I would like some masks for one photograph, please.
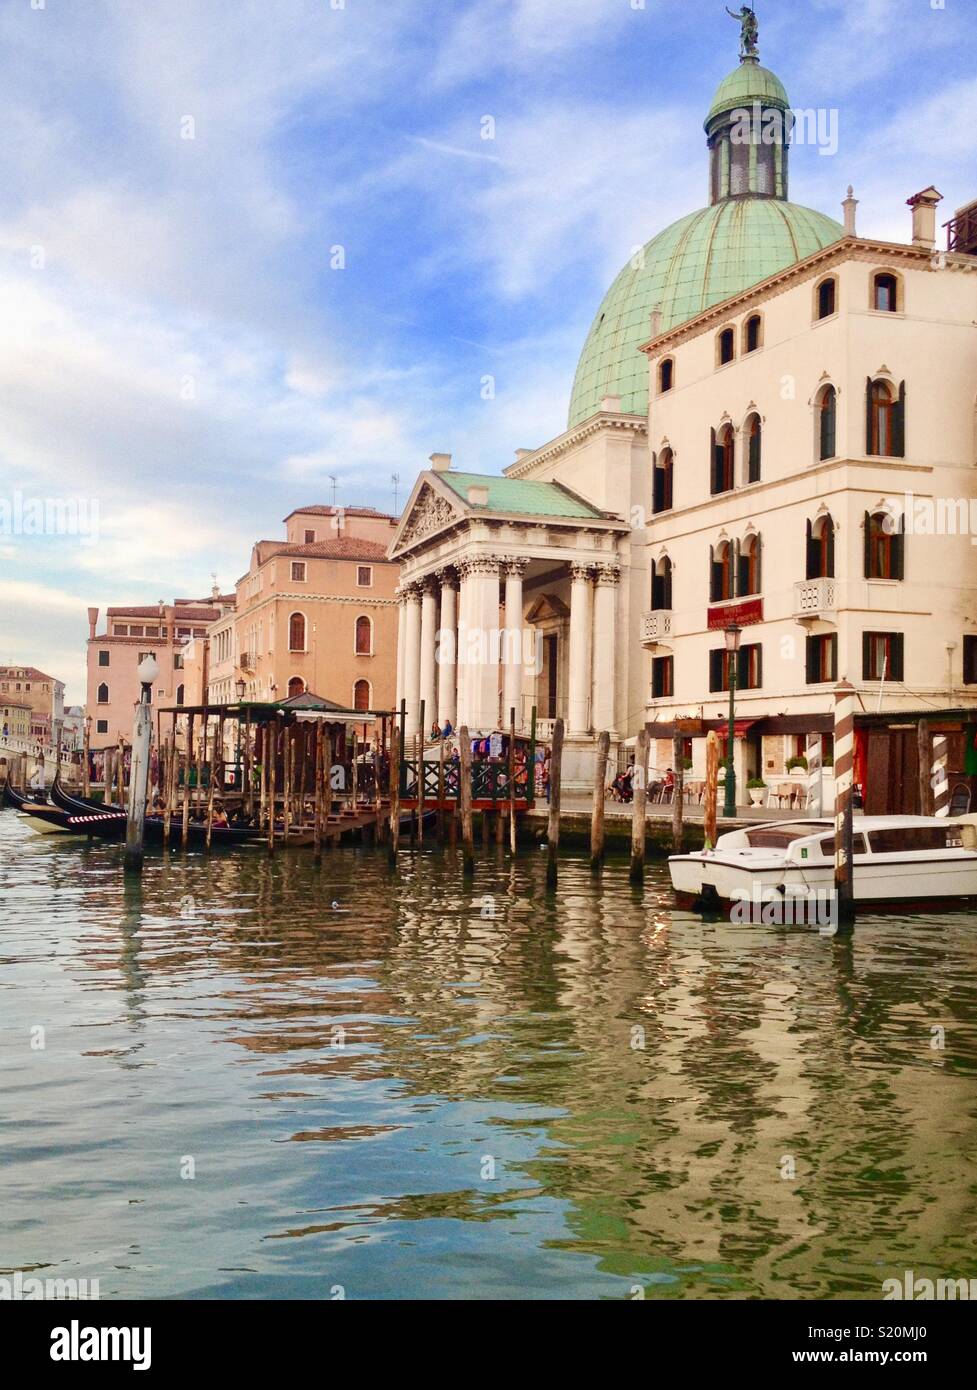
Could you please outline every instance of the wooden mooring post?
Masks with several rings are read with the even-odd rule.
[[[390,736],[389,777],[389,796],[390,806],[389,817],[388,860],[392,866],[396,866],[399,846],[400,819],[401,734],[396,719],[392,724]]]
[[[681,852],[684,838],[684,761],[683,740],[681,735],[674,735],[673,740],[673,763],[674,781],[672,811],[672,835],[673,847],[676,852]]]
[[[324,736],[323,721],[317,718],[315,729],[314,764],[314,829],[313,833],[314,861],[317,866],[322,862],[323,782],[324,778],[324,758],[323,754]]]
[[[164,801],[163,844],[168,847],[170,842],[172,821],[178,775],[177,771],[176,736],[175,726],[176,718],[174,714],[172,725],[167,744]]]
[[[703,817],[704,823],[704,846],[708,849],[715,847],[717,828],[718,776],[719,762],[719,745],[717,736],[714,730],[707,733],[706,744],[706,768]]]
[[[276,714],[266,727],[266,732],[268,736],[268,746],[266,750],[269,760],[268,785],[269,789],[268,810],[268,855],[273,856],[275,848],[277,769],[278,743],[278,718]]]
[[[635,746],[635,768],[633,780],[633,809],[630,875],[632,883],[643,884],[645,856],[649,741],[647,728],[643,727],[638,733]]]
[[[853,846],[853,792],[855,708],[856,692],[850,682],[844,679],[834,689],[835,820],[835,871],[834,878],[836,897],[837,919],[839,930],[850,931],[854,923]]]
[[[558,717],[554,725],[550,761],[550,798],[547,837],[547,859],[546,882],[548,889],[555,889],[558,878],[558,857],[560,825],[561,777],[564,734],[564,720]]]
[[[516,739],[515,707],[510,707],[510,733],[508,767],[509,797],[509,832],[510,854],[515,856],[517,845],[516,802],[516,787],[515,783],[516,771],[515,745]]]
[[[472,769],[471,744],[467,726],[462,726],[459,730],[459,753],[460,757],[459,778],[459,801],[462,826],[463,856],[463,873],[466,878],[474,875],[474,847],[472,817]]]
[[[186,741],[186,749],[184,761],[184,774],[182,792],[181,821],[181,848],[186,849],[189,836],[190,794],[190,782],[193,763],[194,733],[194,715],[191,711],[188,717],[188,725]]]
[[[610,744],[610,736],[608,732],[600,732],[597,741],[591,824],[591,871],[598,872],[603,862],[605,847],[605,815],[606,781]]]

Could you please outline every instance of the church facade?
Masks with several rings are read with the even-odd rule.
[[[839,221],[788,201],[791,108],[779,78],[759,64],[753,43],[717,92],[706,120],[711,203],[658,234],[621,272],[599,308],[577,367],[566,433],[509,464],[501,478],[457,471],[444,454],[419,476],[389,552],[401,564],[397,697],[406,701],[409,733],[446,719],[484,733],[515,721],[524,730],[534,708],[544,736],[556,716],[566,722],[565,781],[587,785],[596,733],[607,729],[618,747],[649,726],[654,766],[671,764],[674,734],[691,718],[718,729],[725,720],[731,675],[736,687],[737,779],[777,776],[829,711],[837,678],[851,679],[866,710],[977,707],[977,214],[967,208],[951,223],[950,250],[937,249],[937,188],[910,197],[905,244],[860,238],[851,189]],[[739,629],[737,654],[727,654],[726,629]],[[687,748],[697,773],[704,751],[700,742]]]

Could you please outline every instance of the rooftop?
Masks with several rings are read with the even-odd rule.
[[[286,524],[293,516],[300,515],[333,516],[338,515],[380,519],[394,522],[398,519],[387,513],[372,507],[364,506],[351,506],[343,507],[327,505],[312,505],[295,508],[284,520]]]
[[[477,510],[493,511],[564,518],[603,518],[604,514],[557,482],[526,481],[498,476],[448,470],[435,475],[445,483],[469,506]],[[470,503],[467,492],[473,487],[481,487],[487,489],[488,497],[486,504]]]

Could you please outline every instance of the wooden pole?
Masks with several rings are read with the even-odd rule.
[[[269,726],[266,721],[257,731],[256,738],[260,738],[260,777],[259,800],[259,824],[261,828],[267,828],[268,763]]]
[[[814,816],[821,817],[823,813],[822,741],[820,734],[814,733],[808,737],[806,752],[808,764],[808,810]]]
[[[948,775],[949,749],[948,741],[945,734],[937,733],[932,738],[932,771],[933,815],[942,818],[949,816],[950,793]]]
[[[390,732],[390,777],[389,798],[390,802],[389,821],[388,857],[391,865],[396,866],[399,844],[400,822],[400,731],[395,720]]]
[[[709,731],[706,741],[706,768],[703,817],[704,823],[704,845],[706,849],[714,848],[716,842],[717,822],[719,752],[718,738],[715,731]]]
[[[274,854],[275,840],[277,769],[278,729],[278,716],[275,715],[265,730],[270,734],[268,751],[270,755],[269,780],[268,827],[268,852],[270,856]]]
[[[442,736],[439,751],[438,782],[437,840],[443,846],[445,834],[445,818],[444,811],[445,789],[445,741]]]
[[[118,805],[124,809],[126,805],[125,784],[125,747],[123,738],[120,734],[118,742],[118,755],[117,766],[118,788]]]
[[[242,789],[242,807],[245,818],[250,820],[253,815],[253,765],[251,735],[250,710],[245,713],[244,730],[242,775],[244,779],[244,785]],[[238,718],[238,728],[239,736],[241,730],[239,713]]]
[[[460,763],[459,770],[459,800],[462,824],[463,854],[463,875],[470,878],[474,873],[474,847],[472,817],[472,774],[471,743],[467,726],[463,726],[458,730]]]
[[[284,728],[283,745],[283,843],[287,843],[291,821],[292,811],[292,792],[294,749],[294,729],[286,723]]]
[[[168,847],[170,839],[177,781],[177,766],[175,720],[174,718],[167,745],[166,785],[164,809],[163,834],[163,844]]]
[[[509,793],[509,828],[510,854],[515,856],[517,843],[516,827],[516,787],[515,782],[516,768],[515,745],[516,712],[514,707],[510,707],[510,737],[508,767]]]
[[[188,842],[188,832],[190,808],[190,779],[193,760],[193,737],[194,715],[191,711],[188,717],[188,726],[182,794],[181,848],[186,849]]]
[[[205,716],[204,753],[208,777],[206,816],[206,838],[205,843],[207,851],[211,850],[212,834],[212,826],[215,791],[217,760],[217,741],[219,725],[215,720],[215,730],[210,740],[209,760],[207,750],[207,734],[209,727],[209,716]]]
[[[600,868],[604,858],[605,840],[605,810],[607,766],[609,757],[610,737],[609,732],[602,732],[598,735],[592,810],[591,839],[591,870],[597,872]]]
[[[82,794],[84,798],[89,798],[91,794],[90,769],[90,735],[89,720],[85,718],[83,732],[83,763]]]
[[[562,756],[564,737],[564,720],[558,717],[554,725],[550,759],[550,799],[547,838],[547,861],[546,882],[548,889],[553,889],[557,886],[558,872],[557,858],[559,846]]]
[[[839,929],[850,930],[854,923],[853,846],[853,798],[855,689],[845,678],[834,689],[835,804],[835,886]]]
[[[314,858],[317,865],[321,864],[322,854],[323,779],[324,763],[323,751],[324,733],[322,720],[317,718],[315,727],[314,772],[315,803],[314,816]]]
[[[425,707],[425,700],[420,701],[420,716],[419,731],[416,737],[415,744],[417,763],[416,783],[418,811],[417,830],[417,839],[419,844],[423,844],[423,830],[425,789],[424,784],[424,732],[426,712]]]
[[[672,833],[673,847],[676,852],[682,852],[684,833],[684,761],[683,738],[676,733],[673,738],[673,761],[674,781],[672,811]]]
[[[635,760],[631,857],[630,876],[632,883],[642,883],[644,879],[644,869],[646,838],[647,797],[649,738],[647,728],[643,727],[638,733],[635,748]]]
[[[919,814],[925,816],[933,815],[933,807],[931,781],[931,770],[932,752],[929,722],[922,718],[917,723],[918,790]]]
[[[352,811],[356,812],[358,808],[359,782],[358,769],[359,769],[358,756],[359,739],[357,727],[355,722],[352,727],[352,754],[351,779]]]

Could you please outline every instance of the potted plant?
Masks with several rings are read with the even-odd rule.
[[[750,778],[747,783],[747,789],[750,799],[751,804],[755,807],[761,807],[764,802],[766,791],[766,782],[761,778]]]
[[[786,766],[787,772],[798,771],[802,771],[806,773],[809,769],[807,758],[802,755],[796,755],[787,760]]]

